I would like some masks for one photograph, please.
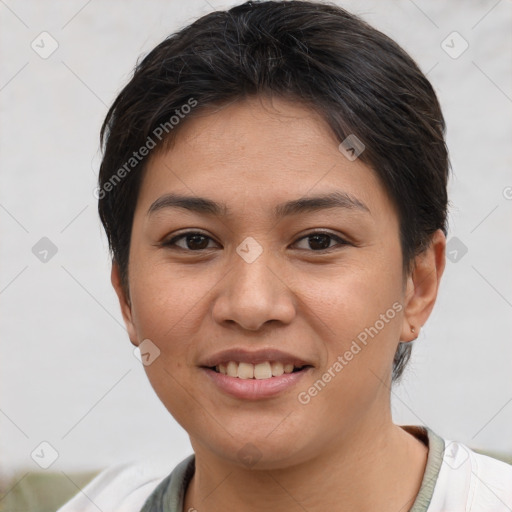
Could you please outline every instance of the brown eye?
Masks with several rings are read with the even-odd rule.
[[[299,242],[304,240],[308,240],[306,249],[312,250],[315,252],[325,251],[333,248],[337,245],[347,245],[347,242],[341,238],[331,233],[321,232],[314,232],[316,233],[311,233],[300,239]],[[330,245],[334,240],[337,244],[333,246]]]
[[[196,232],[187,232],[175,237],[168,241],[163,243],[164,246],[169,247],[177,247],[184,250],[189,251],[199,251],[204,250],[209,248],[208,243],[213,240],[204,234]],[[181,242],[181,246],[178,242]]]

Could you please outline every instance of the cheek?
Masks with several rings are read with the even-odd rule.
[[[346,423],[351,418],[355,421],[372,407],[376,397],[388,391],[384,383],[392,363],[401,327],[401,266],[395,261],[392,265],[382,259],[380,265],[372,257],[372,265],[351,266],[346,272],[340,272],[323,281],[313,278],[304,282],[304,294],[307,304],[305,310],[312,309],[311,320],[316,322],[314,330],[322,337],[326,353],[323,365],[312,387],[303,389],[302,399],[311,401],[305,406],[308,414],[305,423],[321,416],[326,424],[336,425]],[[324,386],[320,381],[329,382]]]
[[[326,351],[324,372],[330,369],[336,375],[335,384],[329,387],[329,391],[321,401],[328,404],[328,395],[342,393],[343,401],[339,396],[334,400],[355,408],[361,407],[366,403],[363,395],[370,399],[377,391],[381,384],[376,375],[383,376],[389,371],[400,335],[402,322],[402,271],[400,251],[391,250],[387,253],[377,248],[373,251],[369,251],[358,262],[339,269],[327,278],[319,280],[317,276],[310,277],[304,283],[304,293],[307,298],[306,310],[311,309],[314,313],[311,317],[316,322],[315,332],[320,330]],[[359,391],[355,397],[344,396],[346,388],[355,386]],[[340,363],[333,368],[336,362]]]
[[[137,271],[133,272],[130,287],[132,298],[132,311],[139,337],[153,337],[159,340],[178,338],[194,325],[193,319],[204,304],[206,291],[211,287],[207,272],[194,272],[191,267],[185,271],[167,263],[150,263],[147,257],[148,262],[137,267]]]
[[[401,288],[402,282],[401,269],[395,260],[393,263],[384,261],[378,262],[373,257],[370,261],[344,268],[336,269],[320,277],[316,275],[304,275],[301,286],[301,296],[307,304],[308,309],[313,310],[323,322],[332,329],[330,337],[340,336],[340,340],[350,339],[355,336],[366,327],[372,325],[396,303],[402,301]]]
[[[194,419],[201,414],[200,410],[196,411],[196,402],[190,399],[190,394],[196,395],[193,385],[193,373],[195,369],[193,363],[194,342],[197,338],[198,326],[204,314],[201,310],[205,303],[205,291],[209,289],[208,283],[204,283],[199,275],[194,278],[186,278],[169,265],[147,263],[144,268],[141,264],[131,275],[132,313],[138,339],[142,340],[149,339],[157,347],[158,355],[150,364],[143,366],[149,381],[155,392],[172,416],[187,430],[193,429]]]

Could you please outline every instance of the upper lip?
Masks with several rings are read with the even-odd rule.
[[[214,367],[220,364],[226,364],[231,361],[255,364],[266,362],[280,362],[283,364],[292,363],[295,367],[312,366],[311,363],[295,355],[271,348],[255,350],[249,350],[241,348],[233,348],[227,350],[221,351],[206,357],[200,361],[199,366],[204,367]]]

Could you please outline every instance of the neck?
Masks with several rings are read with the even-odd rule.
[[[319,453],[316,457],[290,467],[270,470],[249,470],[196,450],[196,469],[185,496],[185,512],[191,509],[201,512],[223,512],[227,510],[237,510],[247,512],[258,511],[263,508],[275,511],[306,510],[313,512],[329,510],[348,510],[352,512],[387,511],[409,511],[420,488],[426,464],[428,449],[423,443],[389,420],[385,426],[370,427],[363,430],[360,426],[323,453]]]

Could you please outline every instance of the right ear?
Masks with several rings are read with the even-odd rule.
[[[122,314],[131,343],[135,346],[138,346],[138,341],[136,333],[136,329],[133,321],[133,317],[131,309],[131,305],[122,283],[120,270],[118,264],[113,261],[112,263],[111,278],[111,282],[117,295],[119,301]]]

